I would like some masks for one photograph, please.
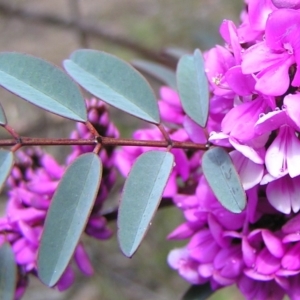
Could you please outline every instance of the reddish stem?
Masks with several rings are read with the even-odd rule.
[[[0,147],[7,146],[13,146],[19,144],[22,146],[34,146],[38,145],[43,146],[66,145],[93,145],[100,144],[103,146],[140,146],[151,147],[166,148],[170,145],[168,141],[139,140],[137,140],[120,138],[100,137],[88,139],[70,139],[58,138],[54,139],[46,138],[39,138],[21,137],[18,139],[4,139],[0,140]],[[204,151],[209,149],[209,144],[201,144],[190,142],[180,142],[171,140],[172,144],[172,148],[191,149]]]

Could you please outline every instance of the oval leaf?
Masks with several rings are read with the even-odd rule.
[[[14,254],[11,247],[9,243],[5,243],[1,246],[0,251],[0,299],[7,300],[13,300],[15,295],[16,284],[17,278],[17,267],[15,261]]]
[[[223,148],[218,147],[214,147],[209,150],[203,155],[202,162],[202,166],[203,172],[207,180],[209,185],[213,191],[215,195],[218,200],[225,208],[234,213],[239,213],[243,211],[246,205],[246,194],[241,183],[237,172],[234,166],[230,156]]]
[[[175,72],[171,69],[160,64],[159,64],[144,60],[134,60],[133,62],[132,60],[132,65],[141,71],[149,75],[172,88],[176,91],[176,76]]]
[[[164,190],[172,170],[174,162],[174,155],[168,152],[158,151],[150,151],[143,154],[136,160],[125,183],[124,189],[119,208],[118,219],[118,237],[120,246],[122,251],[126,256],[131,257],[137,249],[149,227],[150,223],[159,204]]]
[[[0,104],[0,125],[6,125],[7,123],[7,121],[5,113],[2,106]]]
[[[213,292],[210,286],[210,283],[205,283],[207,284],[199,285],[192,285],[186,292],[182,298],[182,300],[205,300],[213,294]]]
[[[209,93],[208,82],[206,77],[203,58],[201,53],[197,48],[193,55],[185,55],[181,57],[178,64],[176,73],[177,77],[177,85],[179,93],[183,108],[187,115],[202,127],[205,127],[207,122],[209,106]]]
[[[1,190],[8,177],[10,173],[14,163],[14,159],[13,152],[8,150],[0,149],[0,190]]]
[[[78,87],[73,80],[57,67],[41,59],[29,55],[18,53],[0,53],[0,85],[15,94],[25,99],[31,103],[44,109],[61,116],[78,121],[84,122],[88,119],[84,99]]]
[[[94,153],[86,153],[77,158],[67,169],[54,195],[46,218],[38,255],[38,275],[42,282],[49,286],[54,286],[60,278],[67,266],[79,241],[81,234],[84,229],[95,200],[98,191],[102,173],[102,164],[99,156]]]
[[[76,50],[71,56],[69,60],[65,60],[63,64],[67,72],[84,88],[91,93],[109,104],[137,117],[157,125],[160,121],[158,107],[155,94],[150,86],[143,76],[127,63],[112,55],[104,52],[93,50]]]

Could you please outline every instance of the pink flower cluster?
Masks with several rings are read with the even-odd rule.
[[[39,148],[17,151],[17,161],[8,180],[8,185],[10,189],[6,210],[6,215],[0,219],[0,246],[7,241],[11,243],[19,273],[19,279],[15,298],[19,299],[25,291],[28,281],[28,274],[37,275],[37,268],[36,263],[39,244],[47,211],[56,188],[65,171],[65,166],[60,166],[52,156],[44,152]],[[101,214],[102,205],[116,179],[116,173],[113,168],[114,155],[114,148],[109,148],[101,149],[100,154],[103,164],[103,175],[102,180],[95,204],[85,229],[85,233],[93,237],[101,240],[108,239],[112,234],[111,230],[107,227],[106,220]],[[106,107],[103,102],[96,99],[87,100],[88,116],[89,120],[100,134],[110,137],[118,137],[118,131],[110,121]],[[80,242],[76,248],[74,255],[74,259],[81,272],[86,275],[93,275],[93,268],[82,242]],[[75,278],[75,274],[71,266],[69,265],[56,286],[60,290],[65,290],[71,286]],[[93,147],[74,146],[72,151],[66,160],[66,166],[77,157],[83,153],[92,151]],[[71,135],[72,138],[91,138],[91,134],[83,124],[78,123],[76,128]]]
[[[246,299],[282,299],[286,293],[292,299],[300,299],[300,137],[300,1],[290,0],[247,0],[245,9],[241,15],[241,24],[237,27],[230,20],[225,20],[220,27],[220,33],[225,41],[225,46],[217,46],[204,53],[206,73],[210,86],[210,107],[207,127],[203,130],[183,113],[177,93],[166,87],[161,89],[160,107],[162,118],[168,131],[175,140],[204,143],[208,141],[213,145],[229,148],[232,160],[238,172],[247,195],[248,202],[245,211],[240,214],[234,214],[227,211],[218,202],[201,172],[201,151],[188,153],[180,150],[180,156],[175,154],[176,167],[167,188],[167,195],[173,197],[174,202],[183,213],[185,222],[169,235],[169,239],[188,239],[187,246],[171,251],[168,258],[169,265],[178,271],[180,275],[193,284],[202,284],[209,281],[213,289],[236,284]],[[118,155],[118,166],[123,174],[127,174],[129,167],[137,156],[147,150],[140,148],[132,149],[124,148]],[[137,138],[160,138],[159,132],[154,129],[138,130],[134,135]],[[178,188],[178,178],[181,183]]]

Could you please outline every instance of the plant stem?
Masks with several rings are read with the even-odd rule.
[[[139,140],[119,138],[99,137],[88,139],[75,139],[55,138],[57,139],[43,138],[20,137],[17,139],[4,139],[0,140],[0,147],[7,146],[14,146],[19,143],[22,146],[34,146],[38,145],[43,146],[73,145],[93,145],[100,144],[105,147],[106,146],[140,146],[151,147],[166,148],[170,145],[168,141]],[[209,150],[209,144],[199,144],[191,142],[186,142],[172,141],[172,148],[190,149],[199,150]]]

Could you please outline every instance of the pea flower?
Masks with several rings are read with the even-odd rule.
[[[169,126],[185,133],[184,140],[203,141],[207,139],[214,145],[227,148],[239,175],[247,196],[247,207],[241,214],[234,214],[223,208],[214,195],[201,171],[201,163],[202,151],[195,152],[199,159],[196,163],[188,154],[186,164],[189,175],[181,179],[182,186],[187,188],[173,189],[172,199],[175,205],[182,211],[184,222],[171,232],[168,238],[175,240],[186,240],[186,245],[171,251],[168,257],[168,264],[191,284],[203,284],[209,282],[213,290],[235,284],[246,299],[269,299],[282,300],[286,294],[293,300],[299,299],[300,273],[299,213],[300,209],[300,146],[299,142],[300,126],[299,118],[300,114],[299,88],[300,2],[286,0],[247,0],[241,16],[241,25],[236,27],[231,21],[225,20],[220,27],[220,33],[225,41],[225,45],[218,45],[204,53],[206,75],[209,83],[210,97],[210,107],[207,125],[205,131],[188,118],[178,106],[174,110],[174,103],[178,103],[178,96],[175,92],[169,93],[169,98],[165,100],[168,104],[160,104],[164,121],[165,115]],[[131,164],[135,155],[125,155],[126,150],[121,150],[123,161]],[[140,129],[138,135],[146,135],[149,129]],[[185,178],[193,178],[193,185],[189,185]],[[175,170],[176,178],[180,177],[180,173]],[[146,150],[138,149],[139,153]]]
[[[25,291],[28,282],[29,274],[37,275],[37,253],[45,219],[52,197],[59,182],[65,171],[65,165],[58,164],[54,158],[39,148],[33,148],[17,152],[17,161],[8,180],[8,184],[10,188],[6,210],[6,215],[0,218],[0,245],[7,241],[12,245],[16,263],[18,267],[19,277],[15,298],[19,299]],[[108,239],[113,233],[107,226],[106,220],[101,214],[102,205],[116,179],[116,173],[113,168],[113,162],[115,153],[113,147],[101,149],[100,154],[103,164],[103,177],[95,203],[85,229],[85,233],[95,238],[102,240]],[[88,118],[100,134],[112,137],[118,137],[118,131],[109,120],[106,106],[100,101],[96,99],[87,100]],[[80,241],[75,250],[73,258],[81,272],[86,275],[92,275],[94,271],[86,249]],[[61,291],[70,287],[76,278],[73,268],[69,264],[56,286]],[[92,134],[79,122],[71,135],[72,138],[90,138]],[[92,147],[75,146],[66,160],[68,164],[81,154],[92,150]]]

